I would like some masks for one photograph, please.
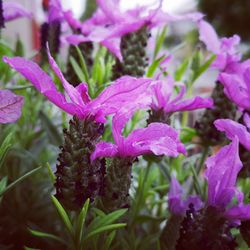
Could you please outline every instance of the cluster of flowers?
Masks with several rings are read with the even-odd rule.
[[[236,48],[240,41],[238,36],[219,39],[212,26],[203,20],[203,15],[199,13],[194,13],[181,16],[175,16],[162,12],[161,5],[153,11],[144,6],[124,12],[119,9],[119,0],[97,0],[98,8],[91,18],[82,23],[74,18],[71,12],[63,10],[58,0],[50,1],[50,15],[62,22],[65,22],[78,33],[65,37],[70,44],[78,44],[84,42],[92,42],[99,43],[107,48],[115,57],[122,62],[123,58],[121,51],[121,38],[128,33],[135,32],[144,27],[151,29],[171,22],[188,19],[196,23],[198,28],[200,41],[204,43],[209,51],[215,54],[216,58],[211,66],[219,70],[218,80],[224,87],[224,94],[238,106],[239,111],[243,113],[244,125],[228,119],[219,119],[215,121],[215,125],[218,130],[224,132],[231,143],[223,147],[214,155],[207,159],[205,176],[208,184],[208,197],[206,203],[198,197],[192,196],[183,201],[181,187],[177,180],[173,177],[168,195],[169,209],[173,216],[181,216],[180,237],[176,245],[177,249],[184,249],[185,240],[190,239],[191,232],[201,235],[194,244],[207,242],[207,236],[214,230],[221,235],[219,239],[228,249],[234,249],[233,240],[230,233],[231,228],[240,224],[240,220],[250,220],[250,205],[243,204],[243,194],[235,187],[238,174],[242,167],[242,163],[239,157],[239,142],[246,150],[250,150],[250,118],[248,112],[250,108],[250,61],[241,62],[241,57]],[[91,150],[84,155],[80,155],[80,161],[86,161],[93,169],[98,160],[105,157],[113,159],[114,168],[131,167],[135,158],[141,155],[152,154],[160,156],[177,157],[180,153],[185,154],[186,150],[179,138],[179,132],[161,119],[148,123],[147,127],[134,130],[125,138],[122,133],[123,128],[138,109],[149,110],[169,118],[172,113],[213,107],[213,101],[209,98],[196,97],[189,99],[182,100],[185,94],[185,85],[181,83],[176,83],[171,76],[153,78],[124,76],[115,80],[99,94],[96,98],[91,100],[86,82],[74,87],[67,81],[47,47],[48,60],[51,68],[60,80],[67,96],[58,91],[50,76],[46,73],[34,62],[21,57],[3,58],[5,62],[31,82],[36,88],[54,104],[70,115],[74,116],[77,121],[88,121],[91,127],[98,124],[97,129],[98,136],[93,136]],[[15,122],[20,115],[23,99],[6,90],[0,90],[0,123]],[[66,174],[63,169],[69,162],[65,155],[57,170],[57,182],[56,186],[59,198],[65,199],[65,188],[69,188],[65,182]],[[114,143],[100,141],[100,137],[103,133],[101,124],[106,124],[106,117],[112,115],[112,131]],[[109,202],[122,197],[116,197],[123,194],[107,194],[108,170],[103,172],[98,166],[98,171],[102,172],[103,196],[109,195]],[[81,206],[86,199],[78,196],[74,202]],[[175,97],[171,98],[176,86],[181,90]],[[211,239],[207,244],[208,249],[213,249],[211,244],[216,244]],[[219,223],[210,225],[206,217]],[[67,146],[63,146],[62,154],[66,154]],[[124,200],[116,206],[126,206]],[[100,193],[95,186],[92,190]],[[126,197],[129,185],[124,192]],[[92,179],[92,184],[98,184]],[[217,232],[213,227],[218,227]],[[218,239],[218,234],[214,238]]]

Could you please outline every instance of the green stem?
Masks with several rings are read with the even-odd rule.
[[[134,212],[132,218],[132,223],[130,224],[133,224],[139,212],[141,205],[142,200],[144,195],[145,186],[149,175],[150,170],[151,162],[148,162],[147,164],[146,171],[144,175],[141,187],[140,189],[140,185],[137,190],[138,196],[137,200],[136,198],[137,203],[136,201]],[[140,190],[140,191],[138,194],[138,190]]]

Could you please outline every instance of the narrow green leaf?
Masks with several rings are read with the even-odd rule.
[[[12,145],[13,134],[11,131],[11,134],[10,132],[4,140],[0,148],[0,170],[2,166],[5,158],[7,154],[9,149],[10,149]]]
[[[87,199],[77,219],[76,232],[77,241],[80,247],[82,241],[83,235],[83,231],[85,222],[88,209],[90,201],[91,200]]]
[[[35,230],[29,229],[30,233],[35,236],[38,237],[43,238],[47,238],[55,240],[64,244],[66,244],[66,242],[62,239],[59,237],[55,235],[39,231]]]
[[[4,191],[4,188],[5,190],[7,183],[8,179],[6,176],[2,178],[0,182],[0,192]],[[2,198],[0,195],[0,203],[2,199]]]
[[[46,131],[48,136],[49,140],[53,145],[58,146],[62,144],[62,137],[57,128],[51,121],[47,115],[42,111],[40,111],[39,114],[42,124]]]
[[[112,242],[114,240],[116,233],[116,231],[112,231],[108,236],[105,241],[104,244],[103,250],[109,250]]]
[[[80,63],[85,79],[86,83],[90,82],[89,81],[89,76],[86,63],[82,53],[78,46],[75,46],[75,48],[79,57],[80,61]]]
[[[87,234],[87,235],[84,240],[86,240],[96,235],[109,230],[112,230],[124,227],[126,226],[126,223],[116,223],[118,224],[113,224],[100,227],[95,230],[94,230]]]
[[[103,226],[109,225],[110,224],[119,218],[127,212],[127,209],[122,209],[115,211],[111,213],[100,218],[101,217],[96,217],[89,226],[88,228],[88,232],[91,232],[98,229],[99,228]]]
[[[153,58],[155,59],[157,56],[163,43],[166,36],[167,29],[167,25],[166,27],[165,25],[160,35],[157,36],[156,40],[156,44],[155,46]]]
[[[42,250],[37,248],[32,248],[25,246],[24,245],[24,250]]]
[[[70,56],[69,59],[72,66],[76,74],[81,82],[86,82],[86,79],[84,73],[83,73],[81,68],[77,62],[74,58],[75,57]]]
[[[11,86],[5,89],[12,90],[21,90],[29,88],[33,88],[34,86],[29,84],[28,85],[18,86]]]
[[[175,73],[175,80],[177,81],[181,81],[183,76],[187,69],[189,64],[189,60],[187,57],[181,64],[178,68]]]
[[[73,228],[72,224],[66,212],[63,207],[60,203],[56,198],[55,196],[51,196],[52,201],[54,204],[61,218],[67,229],[71,235],[72,236],[74,235]]]
[[[48,172],[50,178],[52,183],[54,183],[56,179],[56,176],[55,176],[49,163],[47,161],[46,165]]]
[[[154,73],[159,66],[160,64],[166,57],[164,54],[163,56],[162,56],[159,58],[153,61],[153,63],[149,66],[146,76],[148,77],[152,77]]]
[[[188,127],[184,127],[181,129],[180,138],[183,143],[191,142],[189,141],[193,140],[191,139],[197,135],[197,133],[195,129]]]
[[[43,166],[39,167],[28,172],[19,178],[15,181],[13,182],[4,189],[5,190],[0,191],[0,196],[1,196],[5,193],[10,190],[18,184],[24,180],[28,177],[39,171],[39,170],[43,168],[41,167]]]
[[[195,73],[193,77],[193,82],[199,78],[209,67],[216,58],[216,55],[212,55],[203,65],[199,67],[199,68]]]
[[[105,216],[106,214],[101,210],[97,208],[92,208],[92,209],[95,213],[96,214],[101,217]]]

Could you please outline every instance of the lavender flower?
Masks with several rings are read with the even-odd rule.
[[[153,86],[153,90],[154,96],[153,101],[151,105],[151,108],[153,111],[148,121],[157,121],[154,117],[158,117],[159,121],[167,120],[163,117],[169,117],[172,113],[177,112],[189,111],[204,108],[211,108],[213,105],[213,100],[210,98],[206,98],[196,97],[189,99],[181,100],[186,92],[186,88],[184,84],[180,83],[175,84],[173,77],[168,76],[165,81],[159,81]],[[175,98],[171,100],[171,97],[174,91],[175,86],[180,86],[180,91]],[[161,117],[159,117],[158,113],[162,113]]]
[[[150,102],[149,89],[152,83],[152,80],[145,78],[138,79],[131,77],[124,77],[118,80],[105,89],[96,99],[91,100],[88,94],[87,83],[82,83],[75,88],[67,82],[58,66],[48,50],[48,55],[50,66],[61,81],[65,91],[69,99],[66,99],[66,97],[56,89],[55,85],[50,77],[35,63],[29,60],[19,57],[9,58],[4,56],[3,60],[7,63],[14,69],[23,75],[28,80],[44,95],[53,103],[64,111],[81,119],[88,116],[93,116],[97,122],[105,123],[105,116],[116,112],[122,106],[132,103],[136,106],[144,103],[145,105]]]
[[[165,155],[175,157],[180,153],[185,153],[184,145],[179,140],[177,131],[165,124],[159,123],[151,123],[148,127],[135,130],[129,134],[127,138],[122,137],[122,131],[127,121],[132,117],[134,110],[131,108],[122,110],[113,117],[112,127],[112,131],[115,143],[101,142],[97,143],[94,151],[91,156],[92,161],[98,158],[105,157],[112,157],[104,179],[104,185],[102,199],[102,203],[105,210],[110,211],[124,207],[129,207],[130,200],[129,199],[129,190],[131,182],[132,168],[133,163],[137,156],[148,154]]]
[[[21,115],[21,111],[23,103],[23,98],[22,96],[18,96],[12,93],[11,91],[7,90],[0,90],[0,123],[4,123],[3,124],[7,123],[11,123],[16,122],[16,121]]]
[[[238,51],[237,52],[236,46],[238,46],[240,42],[240,38],[237,34],[229,38],[223,38],[219,39],[213,27],[207,22],[203,20],[198,21],[199,34],[199,38],[206,46],[208,50],[212,52],[216,55],[216,59],[215,60],[212,64],[213,67],[219,69],[221,73],[222,72],[228,72],[233,70],[233,68],[234,64],[239,62],[241,58],[241,56]]]
[[[148,6],[140,6],[134,9],[122,12],[119,5],[119,1],[115,0],[110,0],[106,1],[102,0],[97,1],[99,7],[92,17],[81,24],[78,20],[74,19],[71,12],[65,12],[65,17],[69,24],[76,29],[81,30],[82,35],[72,35],[67,38],[68,42],[76,45],[82,42],[91,41],[100,43],[109,49],[118,59],[122,61],[122,55],[120,49],[120,45],[121,37],[129,33],[137,31],[145,26],[151,29],[157,26],[166,24],[168,22],[183,20],[188,20],[197,21],[201,19],[203,15],[199,13],[191,13],[180,16],[169,15],[168,13],[164,13],[161,9],[162,1],[159,1],[159,6],[153,10],[148,8]]]
[[[92,161],[93,160],[100,157],[119,157],[123,158],[130,157],[134,158],[135,157],[146,154],[165,155],[175,157],[180,153],[185,153],[185,149],[183,144],[179,141],[177,131],[172,128],[166,124],[158,123],[152,123],[146,128],[137,129],[130,133],[126,139],[122,135],[122,131],[127,121],[132,117],[134,111],[131,107],[130,109],[121,111],[113,117],[112,126],[112,131],[115,143],[101,142],[96,145],[96,148],[91,157]]]
[[[227,97],[231,100],[242,110],[249,110],[250,108],[250,97],[249,99],[250,93],[249,87],[250,83],[250,60],[247,60],[241,63],[234,64],[233,70],[229,72],[224,72],[219,75],[219,79],[222,84],[223,84],[224,88],[224,92]]]
[[[186,213],[180,227],[180,236],[176,244],[176,249],[187,249],[203,242],[204,249],[233,249],[236,245],[235,241],[230,232],[230,229],[242,221],[250,219],[250,205],[243,204],[243,194],[235,187],[238,174],[242,167],[242,164],[239,158],[239,145],[238,138],[234,137],[231,144],[225,146],[215,155],[210,157],[206,162],[207,169],[205,175],[208,185],[208,197],[206,202],[204,202],[202,208],[200,205],[198,198],[197,198],[189,203],[190,198],[184,202],[181,199],[179,184],[174,180],[171,185],[169,200],[169,206],[171,213],[182,216]],[[189,241],[191,242],[187,247],[186,243]],[[237,201],[233,203],[233,198]]]

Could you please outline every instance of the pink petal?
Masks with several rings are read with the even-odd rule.
[[[234,102],[240,107],[245,109],[249,109],[250,107],[250,101],[249,94],[247,88],[247,87],[243,81],[241,80],[239,76],[233,74],[221,73],[219,76],[219,80],[222,85],[223,83],[224,88],[224,92],[227,96],[228,98]]]
[[[73,14],[74,13],[70,10],[63,12],[64,18],[69,25],[73,30],[77,30],[81,29],[81,25],[82,25],[80,21],[78,19],[74,18]]]
[[[32,13],[24,8],[23,6],[18,3],[14,2],[8,2],[4,1],[3,4],[3,10],[4,19],[7,21],[11,21],[16,19],[19,18],[23,17],[32,18]]]
[[[93,161],[98,158],[103,157],[112,157],[116,156],[118,152],[117,147],[117,146],[111,143],[105,142],[101,142],[97,144],[96,145],[95,150],[91,155],[91,161]]]
[[[51,55],[47,43],[47,51],[49,62],[49,63],[51,67],[62,83],[64,88],[66,92],[70,98],[72,102],[80,106],[80,107],[84,107],[84,103],[82,99],[81,95],[77,90],[77,89],[72,86],[64,77],[59,67]]]
[[[97,112],[100,108],[105,116],[113,113],[121,109],[121,107],[125,107],[130,106],[131,108],[136,107],[140,107],[149,105],[151,101],[150,92],[150,86],[154,84],[153,80],[146,78],[136,78],[128,76],[123,76],[125,77],[120,78],[114,82],[109,86],[102,91],[102,93],[88,104],[86,108],[93,114]]]
[[[238,139],[239,138],[235,137],[232,142],[232,143],[227,146],[224,146],[217,154],[212,156],[207,159],[206,163],[207,169],[205,173],[206,178],[208,183],[208,204],[214,206],[220,206],[224,208],[230,203],[235,193],[235,187],[237,176],[239,172],[242,167],[242,164],[239,158],[238,146]]]
[[[18,96],[12,93],[11,91],[7,90],[0,90],[0,123],[12,123],[16,121],[21,115],[21,111],[23,103],[24,100],[22,96]]]
[[[206,46],[208,50],[216,54],[218,54],[220,51],[220,41],[214,29],[208,22],[202,20],[198,23],[199,29],[199,38]]]
[[[36,88],[39,91],[44,95],[53,103],[68,113],[73,115],[77,115],[80,117],[82,116],[82,112],[77,105],[73,104],[67,102],[64,96],[64,95],[57,91],[57,90],[51,78],[35,63],[29,60],[19,57],[7,58],[9,57],[3,57],[3,61],[10,65],[11,67],[17,71],[24,77],[32,83]]]
[[[233,140],[235,136],[237,136],[239,140],[239,141],[246,149],[250,150],[250,134],[245,126],[229,119],[219,119],[214,122],[215,127],[220,131],[225,133],[228,139]]]
[[[122,151],[122,155],[128,155],[137,156],[145,154],[152,153],[156,155],[165,155],[169,156],[176,157],[181,153],[186,153],[185,148],[178,138],[179,136],[176,130],[165,124],[159,123],[151,123],[147,128],[143,128],[135,130],[125,139],[124,143],[124,147]]]
[[[211,98],[207,98],[195,97],[195,98],[184,100],[178,103],[174,103],[172,104],[166,105],[165,111],[171,113],[173,112],[188,111],[205,108],[209,108],[213,107],[213,101]]]

